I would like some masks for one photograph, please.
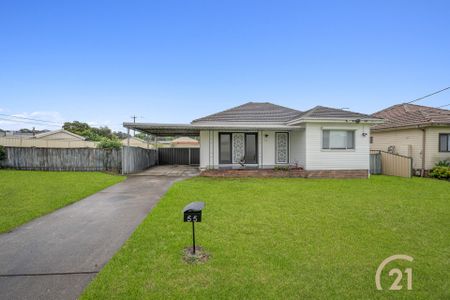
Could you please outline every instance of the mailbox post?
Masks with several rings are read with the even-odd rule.
[[[202,210],[204,206],[204,202],[192,202],[184,207],[183,212],[183,218],[184,222],[190,222],[192,223],[192,227],[193,249],[193,253],[195,256],[195,228],[194,224],[197,222],[201,222],[202,216]]]

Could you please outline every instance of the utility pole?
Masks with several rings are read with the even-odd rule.
[[[130,117],[133,119],[133,123],[137,123],[135,122],[137,117],[138,116],[134,115]],[[135,136],[135,129],[133,129],[133,136]]]

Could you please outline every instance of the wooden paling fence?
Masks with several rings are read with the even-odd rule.
[[[379,174],[395,176],[406,177],[411,177],[413,172],[412,165],[412,158],[405,156],[391,153],[384,151],[375,150],[371,150],[370,157],[370,170],[371,174]]]
[[[26,147],[5,147],[6,151],[6,159],[0,162],[0,167],[24,170],[64,171],[106,171],[121,172],[125,174],[133,173],[147,168],[156,164],[156,151],[151,149],[146,149],[135,147],[123,147],[123,149],[76,148],[48,148]]]
[[[144,170],[152,166],[157,164],[157,150],[146,149],[138,147],[122,146],[122,174],[129,174]]]

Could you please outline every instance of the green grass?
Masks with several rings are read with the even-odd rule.
[[[85,197],[123,180],[125,177],[94,172],[51,172],[0,170],[0,232],[6,232],[33,219],[49,213],[55,210],[77,201]]]
[[[385,298],[450,299],[450,183],[442,181],[417,178],[407,179],[392,177],[374,176],[368,180],[258,179],[227,179],[195,178],[176,183],[167,193],[122,248],[97,276],[84,292],[82,299],[177,299],[186,298],[209,299],[225,298],[244,299],[362,299]],[[191,225],[182,221],[181,210],[186,203],[200,200],[206,202],[202,223],[197,224],[197,242],[211,254],[210,260],[204,264],[190,265],[182,261],[182,249],[191,244]],[[394,267],[413,267],[413,291],[388,291],[393,278],[388,275],[388,270]],[[376,290],[374,278],[377,267],[386,258],[395,254],[407,254],[414,258],[413,262],[392,262],[382,275],[383,291]]]

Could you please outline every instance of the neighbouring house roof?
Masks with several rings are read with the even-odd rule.
[[[73,139],[80,140],[85,140],[85,137],[83,137],[74,133],[62,129],[59,130],[51,131],[35,135],[34,138],[39,139],[48,137],[52,135],[59,134],[63,134],[71,136]]]
[[[381,123],[381,119],[368,115],[339,109],[317,106],[305,112],[277,105],[267,102],[250,102],[227,110],[194,120],[189,124],[168,124],[146,123],[133,123],[129,122],[123,123],[124,127],[156,135],[167,135],[198,136],[201,130],[212,130],[216,129],[231,130],[237,129],[254,130],[262,130],[266,129],[275,130],[289,130],[298,127],[302,127],[304,122],[352,122]]]
[[[186,144],[195,145],[199,144],[199,141],[195,139],[188,137],[180,137],[171,141],[172,144]]]
[[[450,110],[412,104],[402,103],[404,104],[398,104],[387,108],[373,114],[376,117],[385,119],[385,122],[372,127],[373,130],[380,130],[400,128],[420,127],[438,125],[450,125]]]

